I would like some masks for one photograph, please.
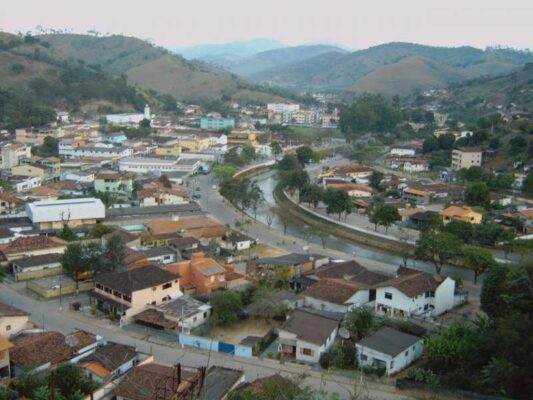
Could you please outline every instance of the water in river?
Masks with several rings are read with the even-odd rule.
[[[404,263],[401,257],[386,253],[381,251],[359,246],[331,235],[326,240],[326,246],[330,248],[360,257],[395,265],[400,265]],[[272,227],[279,230],[283,230],[283,224],[280,219],[271,209],[276,206],[273,193],[276,183],[276,173],[272,171],[259,175],[254,178],[263,191],[265,202],[262,207],[258,210],[257,219],[266,224],[268,219],[272,217]],[[296,223],[287,223],[287,233],[295,237],[320,245],[322,245],[321,238],[308,235],[303,226]],[[473,274],[469,271],[464,269],[451,266],[445,266],[442,272],[446,275],[459,275],[468,280],[473,281]],[[408,266],[429,272],[434,272],[434,265],[412,259],[408,259]]]

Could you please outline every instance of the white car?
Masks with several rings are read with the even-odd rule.
[[[215,190],[217,189],[217,185],[212,185],[212,189]]]

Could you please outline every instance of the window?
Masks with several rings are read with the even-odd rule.
[[[407,357],[409,355],[409,351],[407,351],[403,354]]]
[[[152,287],[152,291],[156,291],[157,289],[157,287]]]
[[[387,299],[392,300],[393,296],[392,293],[388,292],[385,292],[384,297]]]
[[[301,350],[301,354],[308,356],[313,356],[314,354],[313,350],[311,349],[306,348],[302,348]]]
[[[151,305],[152,303],[152,305],[156,305],[156,301],[152,301]]]
[[[10,331],[11,329],[11,325],[7,325],[6,327],[6,331]]]
[[[162,287],[163,290],[172,287],[172,282],[171,282],[164,284]]]
[[[203,315],[204,318],[207,318],[208,314],[208,312],[204,312]]]
[[[363,354],[362,353],[360,357],[362,361],[367,361],[367,357],[368,359],[367,355]]]

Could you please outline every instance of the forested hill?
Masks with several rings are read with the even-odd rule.
[[[146,100],[135,88],[128,86],[124,78],[112,75],[102,70],[100,66],[81,62],[70,62],[61,58],[50,43],[44,40],[30,36],[21,37],[5,33],[0,33],[0,124],[5,127],[12,128],[32,125],[36,126],[55,120],[54,108],[75,111],[122,111],[141,110]]]
[[[49,42],[61,57],[72,62],[82,61],[88,64],[98,64],[104,71],[125,76],[129,84],[135,85],[145,90],[151,90],[164,94],[173,95],[177,100],[194,101],[206,101],[223,98],[232,98],[243,102],[264,103],[282,99],[269,90],[249,83],[226,71],[209,66],[203,62],[187,60],[181,56],[170,54],[167,50],[153,45],[148,42],[135,38],[118,35],[99,37],[87,35],[63,34],[52,34],[39,36],[44,41]]]
[[[444,110],[464,119],[466,115],[473,116],[482,116],[492,114],[498,111],[506,111],[507,108],[511,107],[518,111],[529,112],[533,109],[533,63],[528,63],[520,70],[504,76],[492,78],[485,78],[468,81],[455,85],[450,88],[450,95],[443,103]]]

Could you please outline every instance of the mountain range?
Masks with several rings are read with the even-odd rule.
[[[259,52],[234,62],[229,58],[213,61],[221,67],[255,83],[277,86],[296,90],[328,91],[357,94],[364,92],[381,93],[388,96],[396,94],[406,96],[416,89],[442,88],[455,83],[476,78],[496,76],[510,73],[519,69],[527,62],[533,60],[533,53],[508,49],[490,48],[483,50],[468,46],[458,47],[438,47],[409,43],[394,42],[352,52],[332,45],[309,45],[278,48]],[[204,54],[204,60],[210,57]]]

